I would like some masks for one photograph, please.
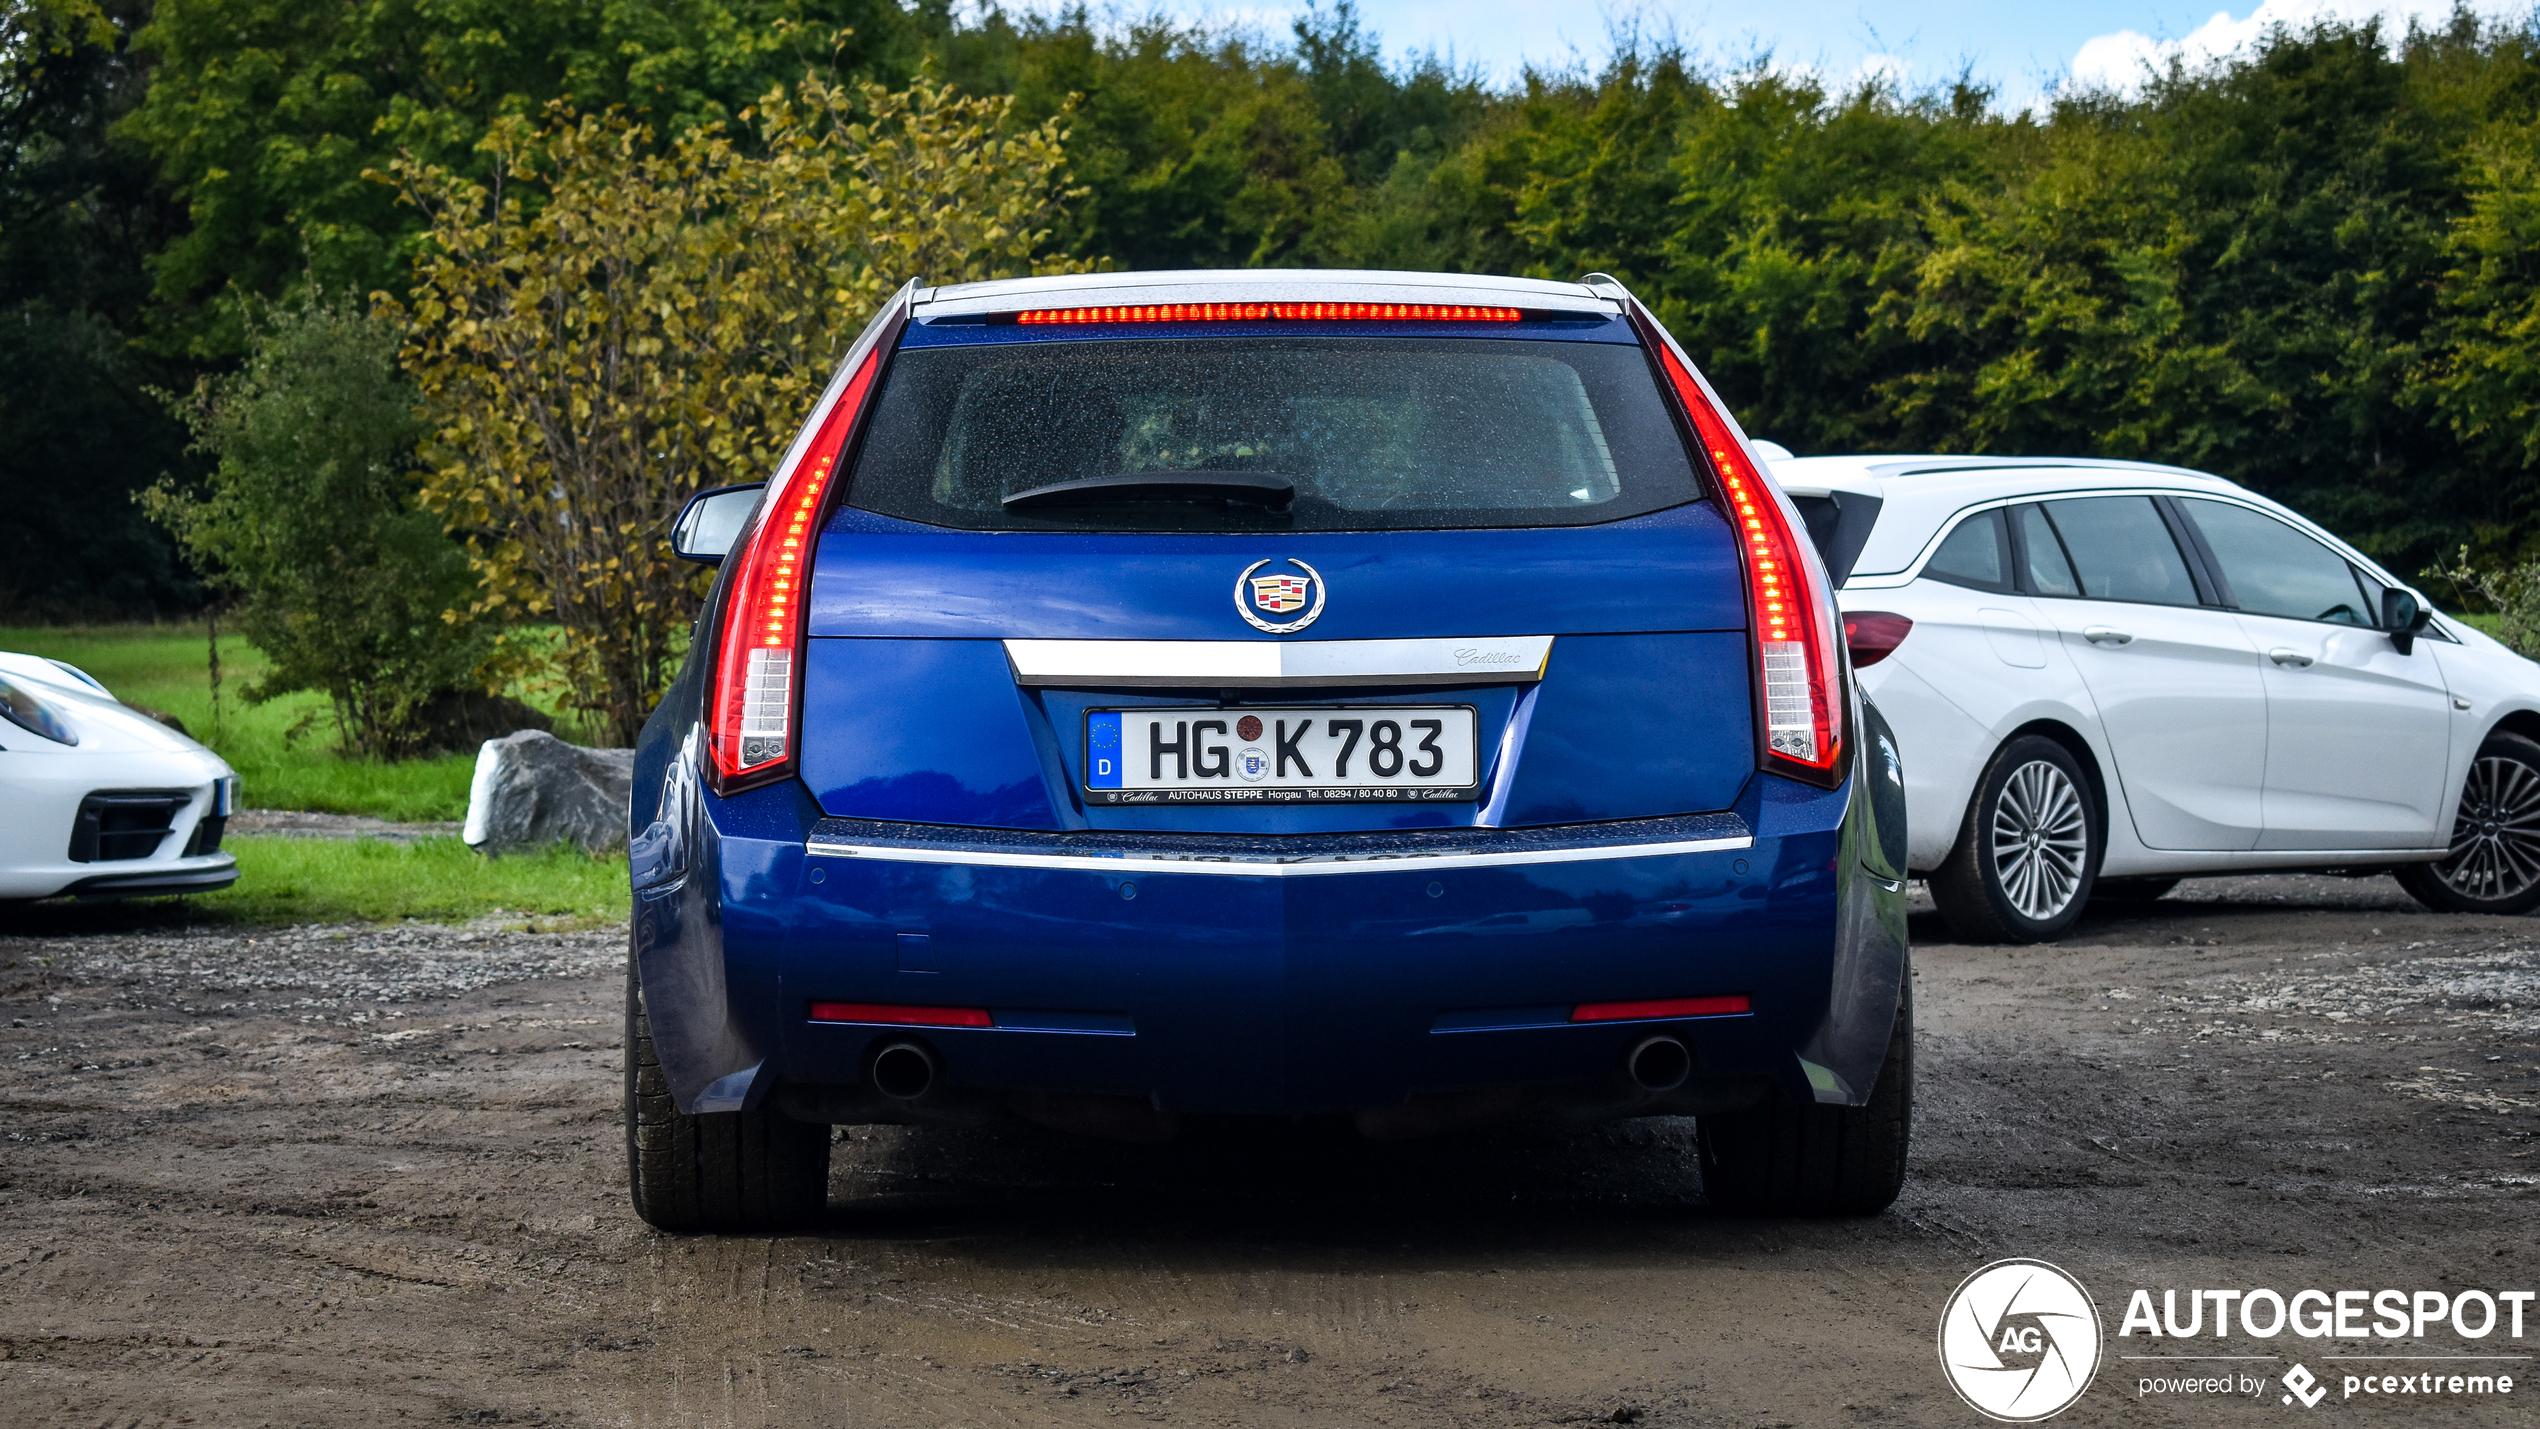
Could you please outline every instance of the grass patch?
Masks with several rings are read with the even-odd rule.
[[[239,692],[269,668],[264,655],[243,638],[225,635],[218,644],[223,676],[217,720],[208,675],[210,647],[201,626],[108,625],[61,627],[0,627],[0,649],[67,661],[100,680],[120,698],[162,710],[183,720],[190,734],[220,754],[241,775],[244,806],[366,815],[399,821],[442,821],[463,819],[474,761],[473,752],[394,762],[350,758],[338,753],[331,706],[323,696],[306,691],[250,706]],[[586,737],[572,722],[560,720],[557,733],[570,740]],[[553,715],[548,701],[530,700]]]
[[[243,836],[223,841],[241,865],[241,880],[226,891],[184,898],[82,903],[55,901],[12,910],[12,931],[27,933],[74,933],[198,923],[263,924],[396,921],[460,922],[493,913],[519,913],[546,930],[613,924],[627,916],[628,874],[624,857],[593,858],[570,846],[494,859],[479,855],[455,838],[426,838],[405,845],[376,839],[342,840]]]
[[[455,838],[425,838],[404,845],[376,839],[241,838],[223,843],[236,854],[242,872],[239,884],[200,900],[207,910],[236,921],[281,922],[425,920],[455,922],[498,911],[612,922],[625,916],[629,875],[622,857],[594,858],[571,846],[496,858],[482,856]]]

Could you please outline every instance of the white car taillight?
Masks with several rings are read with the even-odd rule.
[[[1798,536],[1788,504],[1718,408],[1712,396],[1663,339],[1654,344],[1659,361],[1693,425],[1739,538],[1756,646],[1765,767],[1820,785],[1839,783],[1842,771],[1844,697],[1838,640],[1839,624],[1831,589],[1812,548]]]
[[[718,792],[731,793],[791,774],[797,762],[804,605],[819,526],[845,473],[840,471],[890,350],[909,295],[904,288],[867,333],[848,380],[815,415],[810,439],[797,444],[734,548],[705,714],[713,780]]]

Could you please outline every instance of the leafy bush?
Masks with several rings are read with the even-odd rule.
[[[490,642],[480,628],[444,617],[467,600],[471,580],[464,554],[415,500],[416,394],[395,369],[402,334],[393,319],[363,313],[313,294],[294,305],[264,309],[245,366],[170,400],[216,465],[198,490],[165,479],[141,496],[146,508],[239,604],[234,622],[273,662],[244,692],[252,702],[309,689],[329,697],[342,745],[351,753],[392,758],[417,752],[426,737],[425,708],[452,690],[479,688]]]
[[[2469,547],[2463,546],[2449,567],[2438,565],[2423,572],[2425,578],[2449,582],[2470,604],[2486,606],[2487,619],[2480,621],[2497,639],[2527,658],[2540,659],[2540,559],[2493,565],[2478,565]]]
[[[400,160],[393,177],[430,220],[404,359],[419,382],[432,427],[424,502],[466,535],[481,585],[468,612],[508,623],[551,619],[565,634],[560,651],[514,645],[511,653],[546,665],[614,743],[631,744],[674,670],[703,585],[698,570],[671,555],[666,533],[682,502],[698,489],[767,478],[869,313],[906,279],[946,283],[1084,266],[1036,257],[1065,201],[1062,120],[1010,131],[1011,99],[962,99],[939,87],[843,89],[810,77],[742,114],[757,129],[747,150],[710,124],[660,147],[649,129],[621,110],[594,116],[552,103],[543,128],[517,116],[497,121],[482,146],[497,177],[491,186],[416,159]]]

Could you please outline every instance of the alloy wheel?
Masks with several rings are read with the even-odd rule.
[[[2452,835],[2450,854],[2435,870],[2445,884],[2463,896],[2492,901],[2513,898],[2540,883],[2540,772],[2517,758],[2488,755],[2477,759],[2467,778]]]
[[[1991,864],[2003,896],[2023,917],[2039,922],[2050,921],[2069,907],[2080,890],[2089,844],[2082,796],[2064,770],[2046,760],[2033,760],[2012,771],[1995,802],[1991,823]],[[2535,796],[2540,796],[2540,780],[2535,780]]]

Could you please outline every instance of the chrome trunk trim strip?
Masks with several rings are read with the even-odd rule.
[[[1010,640],[1003,641],[1016,681],[1025,686],[1153,687],[1234,687],[1483,684],[1531,683],[1542,679],[1554,637],[1548,636],[1332,641],[1200,641]]]

